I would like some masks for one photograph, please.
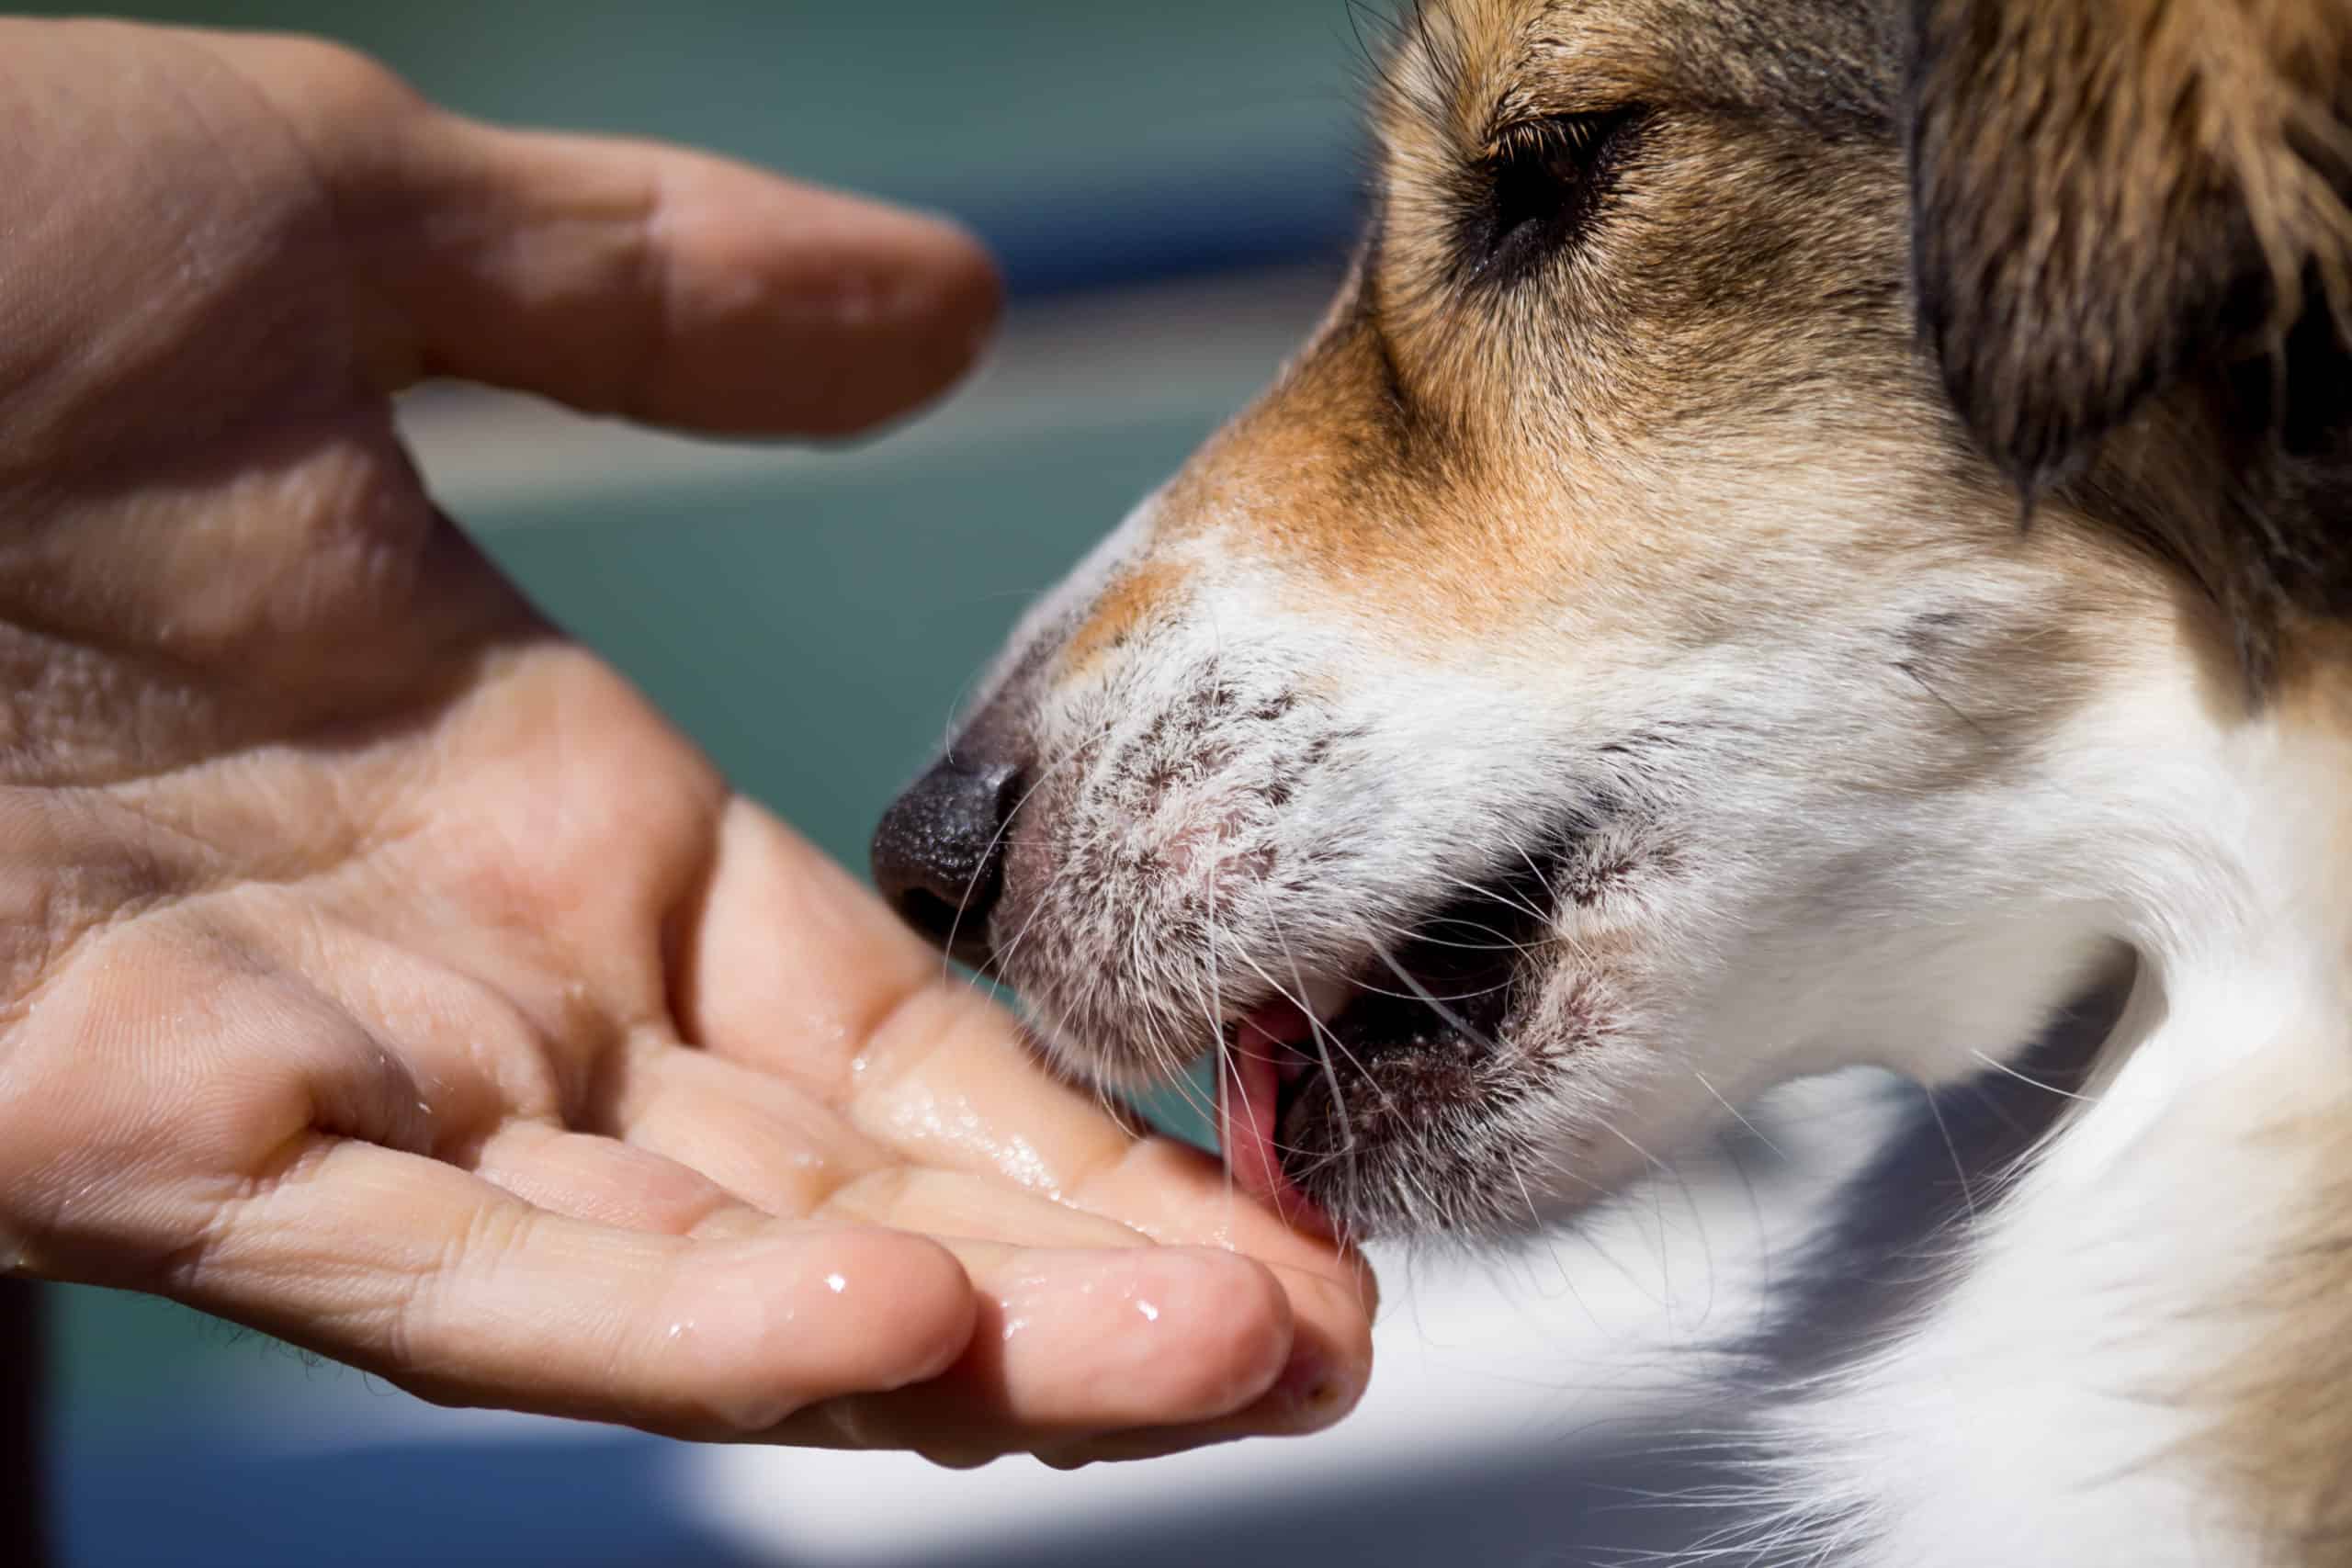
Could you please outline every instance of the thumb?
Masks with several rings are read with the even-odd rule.
[[[544,395],[583,410],[720,434],[839,435],[866,427],[935,396],[970,367],[1000,311],[1001,286],[991,260],[967,233],[950,223],[823,190],[713,156],[649,142],[496,129],[435,110],[365,58],[307,39],[209,34],[208,43],[269,98],[310,152],[366,292],[385,310],[388,380],[444,374]]]

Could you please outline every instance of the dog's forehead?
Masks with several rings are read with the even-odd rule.
[[[1521,119],[1603,109],[1629,102],[1700,107],[1768,114],[1841,134],[1893,134],[1894,17],[1884,0],[1422,0],[1403,19],[1375,107],[1375,122],[1392,143],[1437,139],[1459,156],[1483,152],[1496,128]]]
[[[1571,604],[1586,617],[1602,599],[1631,604],[1746,546],[1730,515],[1767,527],[1776,513],[1729,502],[1755,487],[1741,452],[1768,453],[1788,472],[1814,437],[1774,418],[1789,408],[1909,418],[1909,339],[1881,308],[1843,310],[1824,328],[1816,302],[1831,295],[1895,300],[1899,236],[1877,4],[1822,0],[1431,0],[1406,15],[1383,70],[1374,113],[1388,149],[1359,264],[1323,326],[1265,396],[1207,445],[1159,496],[1141,547],[1112,572],[1059,655],[1066,673],[1091,667],[1215,583],[1250,580],[1289,612],[1498,646]],[[1636,107],[1654,111],[1660,130],[1626,187],[1614,237],[1514,298],[1460,287],[1461,227],[1497,127],[1513,118]],[[1704,431],[1710,464],[1670,463],[1671,432]]]

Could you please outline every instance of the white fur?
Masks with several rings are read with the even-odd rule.
[[[2268,722],[2213,723],[2185,666],[2161,671],[2081,719],[2075,774],[2053,779],[2042,805],[2051,824],[2079,845],[2086,873],[2105,863],[2112,900],[2143,964],[2130,1005],[2080,1102],[1986,1220],[1962,1237],[1963,1268],[1921,1319],[1882,1352],[1827,1380],[1781,1417],[1777,1505],[1752,1541],[1779,1543],[1790,1557],[1898,1568],[2125,1564],[2140,1568],[2247,1568],[2270,1559],[2235,1499],[2211,1474],[2209,1378],[2265,1326],[2243,1309],[2245,1284],[2297,1239],[2293,1221],[2313,1177],[2310,1147],[2277,1134],[2289,1116],[2342,1101],[2352,1085],[2333,926],[2307,919],[2300,899],[2324,859],[2327,812],[2278,812],[2275,802],[2315,798]]]
[[[1517,1172],[1528,1203],[1571,1209],[1775,1081],[1861,1060],[1936,1085],[1992,1070],[2121,946],[2142,964],[2132,1004],[2081,1105],[1988,1215],[1957,1240],[1968,1256],[1953,1282],[1902,1337],[1780,1413],[1770,1504],[1750,1543],[1867,1567],[2256,1564],[2257,1545],[2200,1467],[2195,1375],[2243,1338],[2231,1285],[2286,1242],[2275,1219],[2305,1170],[2262,1136],[2279,1106],[2346,1092],[2328,930],[2300,917],[2296,901],[2323,851],[2267,804],[2311,788],[2272,723],[2212,699],[2199,659],[2161,615],[2121,617],[2113,658],[2077,712],[1976,780],[1931,790],[1868,787],[1873,768],[1895,778],[1910,747],[1951,741],[1951,716],[1855,674],[1883,664],[1872,625],[1764,626],[1770,647],[1675,648],[1656,616],[1577,627],[1566,671],[1553,643],[1428,655],[1375,618],[1301,613],[1295,587],[1209,532],[1155,556],[1188,572],[1187,598],[1115,660],[1053,684],[1035,719],[1044,750],[1088,776],[1063,825],[1157,857],[1149,879],[1083,890],[1051,912],[1081,957],[1064,996],[1121,1018],[1164,991],[1147,1058],[1107,1060],[1092,1029],[1048,1032],[1080,1070],[1117,1077],[1213,1050],[1219,1022],[1275,994],[1323,991],[1453,880],[1491,872],[1498,847],[1531,843],[1559,807],[1564,780],[1605,773],[1600,743],[1673,718],[1697,738],[1674,756],[1657,819],[1691,839],[1695,874],[1639,884],[1621,905],[1558,912],[1562,971],[1611,985],[1629,1023],[1541,1113],[1549,1167]],[[1211,722],[1182,743],[1219,761],[1153,793],[1121,779],[1155,722],[1185,710],[1209,672],[1250,702],[1277,692],[1299,700],[1277,723]],[[1334,870],[1231,914],[1199,956],[1150,942],[1157,899],[1303,859]],[[1909,584],[1918,604],[1962,603],[1994,619],[2041,588],[2030,569],[1953,561]],[[1154,510],[1136,515],[1027,634],[1050,638],[1117,563],[1153,547]],[[1316,735],[1337,739],[1281,811],[1258,800],[1259,782]],[[1119,952],[1104,912],[1142,913]],[[1722,715],[1737,714],[1736,745],[1708,739]],[[1881,619],[1908,606],[1874,586]]]

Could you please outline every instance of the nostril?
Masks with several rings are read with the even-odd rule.
[[[873,840],[872,862],[876,885],[904,920],[940,948],[970,964],[986,963],[988,919],[1001,890],[1003,830],[1019,799],[1018,770],[1007,764],[973,765],[951,755],[902,794],[886,812]]]

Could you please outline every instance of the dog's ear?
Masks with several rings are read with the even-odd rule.
[[[2352,320],[2352,0],[1904,0],[1910,7],[1906,85],[1916,284],[1923,328],[1962,418],[2029,499],[2079,471],[2105,434],[2172,384],[2268,360],[2277,389],[2345,402]],[[2289,344],[2312,343],[2313,327],[2335,353],[2295,369],[2338,384],[2287,388]],[[2284,423],[2293,412],[2272,395],[2264,418]]]

